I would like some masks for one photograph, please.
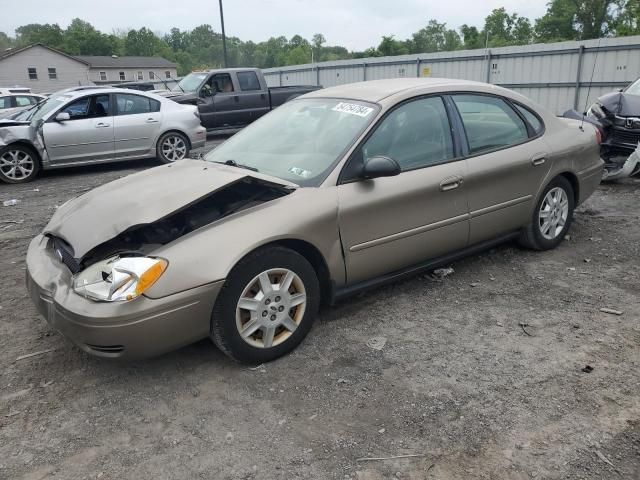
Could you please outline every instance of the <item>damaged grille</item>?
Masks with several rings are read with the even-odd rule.
[[[635,147],[640,141],[640,130],[633,131],[625,130],[614,128],[611,132],[610,143],[614,144],[618,143],[631,145]]]
[[[50,234],[53,249],[56,255],[67,267],[73,274],[77,273],[81,270],[81,266],[79,262],[73,255],[73,250],[70,245],[63,240]]]

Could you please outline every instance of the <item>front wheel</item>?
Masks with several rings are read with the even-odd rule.
[[[0,149],[0,178],[3,182],[15,184],[28,182],[34,179],[37,175],[40,168],[39,160],[36,153],[30,148],[24,145],[18,144],[10,145]]]
[[[163,163],[171,163],[185,158],[188,156],[190,149],[188,140],[183,134],[176,132],[169,132],[162,135],[159,140],[157,146],[157,158]]]
[[[216,301],[211,320],[211,339],[222,351],[236,361],[250,363],[260,363],[273,360],[293,350],[307,335],[318,312],[320,291],[317,275],[310,263],[302,255],[292,250],[277,246],[257,250],[240,261],[230,273]]]
[[[550,182],[543,192],[534,210],[532,221],[523,231],[520,238],[520,243],[524,246],[537,250],[548,250],[557,247],[562,241],[569,228],[572,221],[575,204],[573,187],[565,177],[559,176]]]

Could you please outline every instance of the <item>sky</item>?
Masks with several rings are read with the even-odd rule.
[[[379,44],[382,35],[393,35],[398,39],[405,39],[427,24],[428,20],[434,18],[441,22],[446,22],[449,28],[458,28],[463,24],[483,26],[485,17],[495,8],[505,7],[509,13],[515,12],[533,20],[545,14],[547,0],[223,0],[226,34],[243,40],[262,41],[272,36],[285,36],[289,38],[298,33],[309,40],[316,33],[321,33],[327,38],[327,45],[340,45],[352,50],[362,50]],[[188,30],[205,23],[211,24],[216,31],[220,31],[218,0],[110,0],[106,2],[91,0],[0,0],[0,12],[12,12],[8,15],[0,15],[0,30],[13,36],[16,27],[30,23],[57,23],[64,29],[74,17],[78,17],[89,22],[104,33],[146,27],[157,33],[164,33],[175,27]]]

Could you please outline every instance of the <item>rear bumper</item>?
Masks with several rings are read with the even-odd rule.
[[[593,194],[602,180],[603,174],[604,162],[601,160],[595,165],[578,173],[579,197],[576,202],[576,206],[582,203]]]
[[[189,138],[191,145],[191,149],[195,149],[204,147],[206,142],[206,130],[203,126],[199,126],[193,133],[191,133]]]
[[[130,302],[98,302],[87,299],[75,293],[71,287],[72,274],[57,258],[52,250],[46,237],[39,235],[31,242],[27,255],[27,287],[30,295],[39,312],[49,324],[87,353],[101,357],[134,359],[155,356],[189,344],[208,336],[212,309],[223,282],[219,281],[162,298],[152,299],[143,296]]]

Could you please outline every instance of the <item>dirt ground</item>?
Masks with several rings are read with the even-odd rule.
[[[24,186],[0,185],[0,200],[20,199],[18,206],[0,208],[0,478],[5,479],[366,479],[640,479],[640,180],[604,185],[578,211],[569,237],[556,251],[536,253],[509,244],[452,265],[456,272],[439,281],[425,275],[370,292],[323,311],[307,340],[291,355],[253,370],[233,363],[206,341],[145,362],[115,363],[89,357],[63,339],[38,316],[24,289],[24,258],[29,240],[41,230],[57,205],[90,188],[153,165],[153,161],[54,172]],[[601,312],[603,306],[623,311],[620,316]],[[50,349],[54,351],[19,360],[19,356]],[[367,344],[373,338],[385,345],[378,351]],[[371,458],[403,455],[412,457],[376,460]]]

